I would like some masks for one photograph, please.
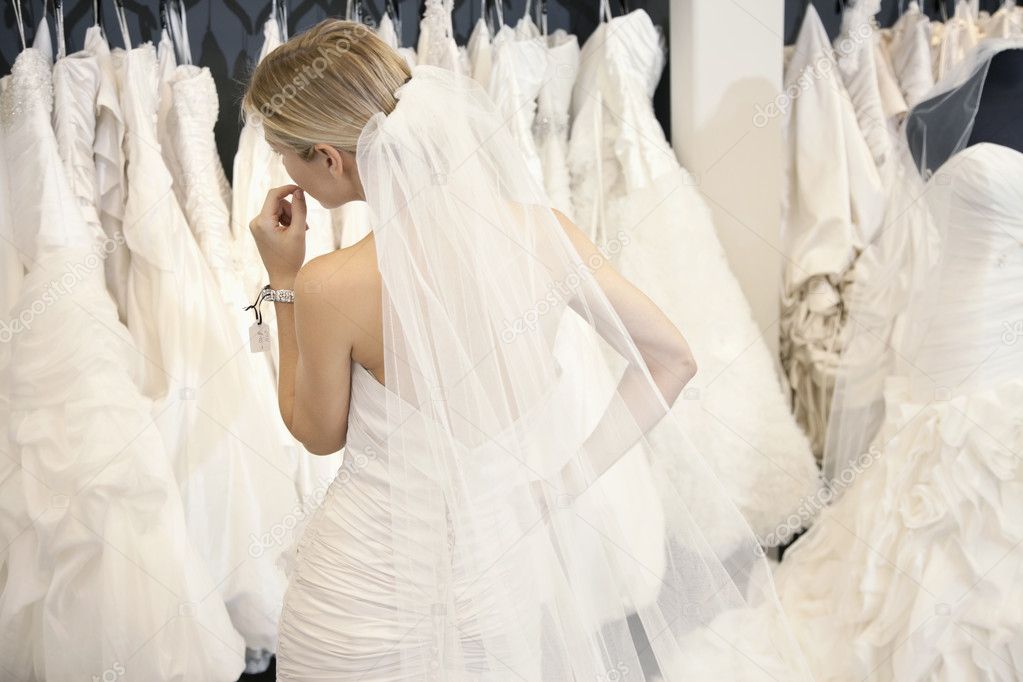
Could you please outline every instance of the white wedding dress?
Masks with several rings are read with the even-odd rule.
[[[577,224],[608,251],[619,270],[657,303],[687,337],[700,370],[672,408],[699,450],[705,454],[726,489],[762,541],[772,538],[777,528],[819,485],[816,467],[807,441],[790,414],[767,349],[715,233],[712,217],[691,176],[678,162],[653,112],[652,96],[665,62],[659,32],[643,9],[601,23],[582,48],[580,71],[573,96],[574,121],[568,151]],[[655,469],[685,487],[684,463],[657,460]]]
[[[100,70],[100,78],[95,107],[95,129],[93,155],[97,196],[96,207],[102,227],[109,239],[111,252],[105,259],[107,285],[113,296],[122,322],[127,323],[127,282],[130,265],[130,253],[122,233],[122,223],[125,197],[123,140],[124,136],[124,121],[120,105],[117,80],[109,46],[100,26],[92,25],[86,31],[84,49],[95,56]]]
[[[547,71],[537,97],[537,107],[533,128],[536,151],[540,159],[545,189],[552,206],[571,218],[574,216],[571,193],[571,182],[568,164],[569,117],[573,87],[579,70],[579,47],[577,37],[560,29],[546,37],[548,61]]]
[[[919,3],[914,0],[900,17],[893,27],[889,53],[892,59],[894,71],[909,107],[915,106],[934,84],[934,75],[931,59],[931,24],[926,15],[921,11]]]
[[[160,434],[153,421],[152,402],[139,393],[133,372],[140,352],[119,319],[104,277],[105,235],[94,206],[93,140],[95,105],[101,70],[93,54],[84,51],[57,61],[52,82],[48,54],[30,47],[19,55],[2,97],[3,163],[11,195],[21,197],[13,224],[15,239],[28,271],[13,309],[24,325],[4,347],[11,360],[3,385],[10,393],[10,459],[4,457],[4,511],[19,499],[27,522],[12,535],[7,514],[2,525],[7,555],[0,611],[0,649],[5,679],[61,681],[115,676],[127,680],[235,679],[244,668],[244,645],[215,590],[216,586],[187,534],[182,504]],[[9,477],[11,463],[22,471]]]
[[[289,522],[301,509],[295,488],[291,460],[269,421],[251,371],[247,345],[238,332],[237,321],[226,313],[216,278],[207,265],[171,189],[172,181],[157,144],[158,75],[155,48],[148,42],[125,53],[121,99],[127,125],[126,145],[128,192],[124,221],[125,235],[132,253],[128,298],[129,328],[146,361],[141,385],[145,394],[154,400],[154,419],[163,437],[181,491],[189,532],[215,581],[219,595],[250,650],[274,651],[284,576],[274,563],[291,536]]]
[[[234,320],[239,345],[244,346],[248,338],[248,328],[255,318],[252,312],[243,309],[252,302],[245,292],[232,254],[229,210],[219,189],[222,172],[214,135],[218,106],[215,84],[209,70],[192,65],[178,65],[170,81],[172,102],[168,117],[168,129],[180,171],[179,183],[185,202],[182,207],[200,250],[218,285],[226,317]],[[282,420],[276,398],[276,372],[269,354],[243,352],[255,390],[252,396],[253,407],[276,432],[283,451],[287,452],[298,496],[308,505],[323,495],[339,464],[338,456],[318,457],[310,454],[293,437]]]
[[[867,460],[848,489],[787,552],[776,574],[780,598],[812,660],[817,680],[890,682],[1017,681],[1023,666],[1023,511],[1023,343],[1023,257],[1023,192],[1015,180],[1023,171],[1023,154],[1007,147],[984,142],[957,153],[930,181],[925,200],[943,208],[934,213],[948,239],[936,300],[942,302],[940,312],[932,318],[912,368],[937,388],[917,390],[905,376],[889,376],[884,385],[884,420]],[[920,235],[906,235],[906,245],[923,243]],[[906,320],[907,328],[922,320]]]
[[[491,46],[491,61],[487,91],[509,128],[514,140],[518,143],[537,182],[543,185],[543,168],[537,149],[532,129],[536,107],[536,100],[548,74],[548,60],[546,47],[540,38],[524,37],[519,31],[503,24],[494,37]]]

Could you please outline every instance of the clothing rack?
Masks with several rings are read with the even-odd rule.
[[[836,38],[840,29],[842,12],[845,5],[850,4],[845,0],[785,0],[785,45],[794,44],[808,4],[813,4],[832,40]],[[941,20],[954,15],[956,0],[918,0],[922,11],[934,20]],[[893,25],[908,5],[910,0],[882,0],[881,9],[877,16],[879,25],[885,27]],[[995,12],[1001,5],[1003,0],[980,0],[980,9]]]
[[[241,128],[240,103],[248,78],[263,41],[262,28],[270,12],[271,0],[184,0],[193,64],[209,67],[217,85],[220,111],[215,131],[219,153],[225,168],[230,175]],[[581,45],[599,23],[599,0],[547,0],[549,32],[562,28],[576,35]],[[327,16],[345,17],[348,0],[277,0],[286,7],[289,33],[293,35],[314,25]],[[159,42],[161,26],[161,0],[123,0],[130,34],[135,45],[146,41]],[[94,23],[94,0],[63,0],[64,30],[69,54],[81,48],[86,28]],[[6,0],[0,26],[0,75],[8,74],[21,46],[12,0]],[[404,46],[415,46],[425,0],[390,0],[398,11],[401,21],[401,41]],[[455,0],[452,20],[456,41],[463,45],[480,15],[481,0]],[[54,31],[51,0],[21,0],[25,19],[25,37],[30,45],[44,8],[48,6],[50,30]],[[629,10],[645,9],[667,38],[669,0],[625,0]],[[102,24],[112,47],[122,44],[115,17],[114,0],[96,0]],[[657,116],[666,134],[671,134],[667,69],[653,98]],[[523,14],[527,0],[505,0],[502,5],[505,23],[513,25]],[[387,0],[360,0],[375,24],[384,13]],[[620,0],[611,0],[612,12],[620,15],[623,6]]]

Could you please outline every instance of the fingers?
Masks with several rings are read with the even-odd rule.
[[[282,199],[298,189],[297,185],[291,184],[270,189],[267,194],[261,213],[265,216],[270,217],[280,215],[280,204]]]
[[[290,207],[290,217],[292,221],[301,224],[305,222],[307,213],[307,208],[305,194],[303,190],[297,189],[294,193]]]

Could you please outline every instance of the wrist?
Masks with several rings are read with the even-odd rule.
[[[271,274],[269,280],[270,288],[277,290],[282,289],[293,290],[297,273],[293,274],[287,275],[282,274],[278,275]]]

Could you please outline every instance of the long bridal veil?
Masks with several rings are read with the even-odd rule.
[[[387,434],[378,444],[390,470],[390,533],[380,538],[381,552],[397,577],[391,606],[407,632],[395,647],[409,676],[429,666],[442,679],[592,680],[649,678],[652,658],[665,680],[809,680],[802,656],[781,613],[765,558],[752,533],[707,466],[674,419],[629,333],[593,277],[594,262],[581,261],[489,98],[474,80],[437,67],[419,66],[399,91],[395,110],[372,117],[358,141],[357,160],[370,212],[383,288]],[[601,475],[635,446],[671,448],[685,485],[662,480],[659,491],[667,521],[664,537],[665,568],[654,570],[635,558],[642,555],[602,501]],[[596,424],[587,427],[577,380],[561,369],[573,347],[554,344],[564,315],[577,316],[604,350],[598,358],[617,382],[598,398],[608,406]],[[592,585],[602,586],[607,604],[592,604]],[[643,633],[632,633],[626,617],[635,611]]]

